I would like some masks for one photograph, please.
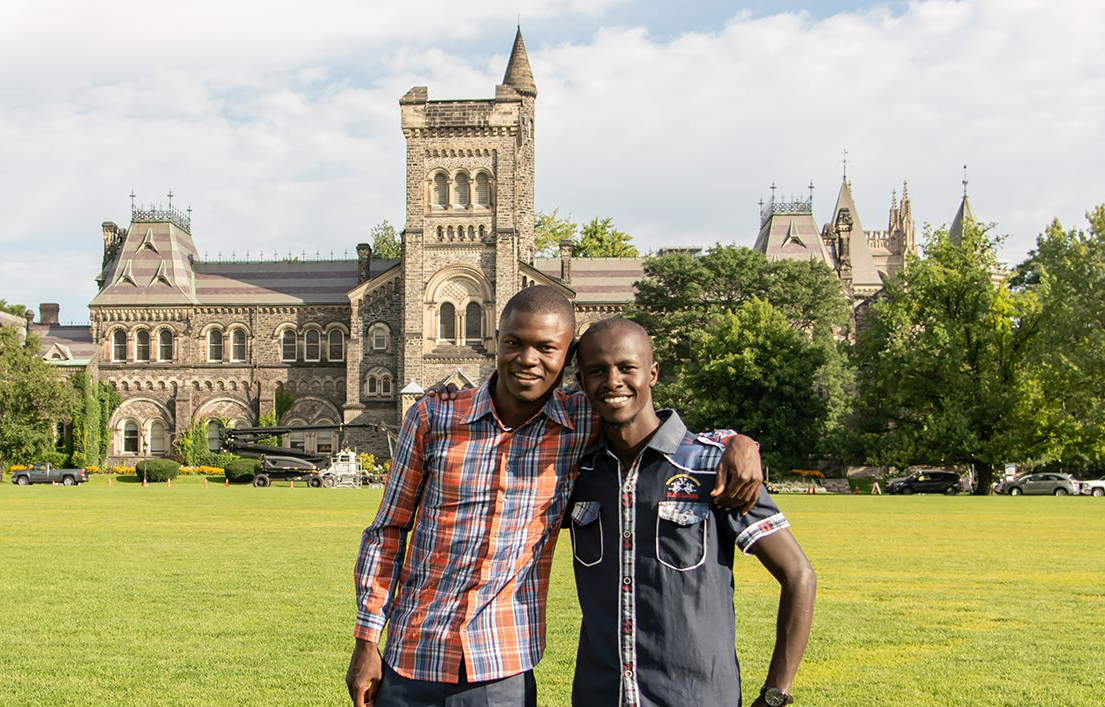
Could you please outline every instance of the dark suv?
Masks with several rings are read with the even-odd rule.
[[[939,493],[950,495],[957,494],[961,489],[961,481],[959,475],[953,472],[936,470],[921,470],[905,478],[891,479],[886,486],[886,491],[892,494]]]

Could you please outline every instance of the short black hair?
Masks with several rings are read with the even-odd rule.
[[[537,285],[521,289],[506,303],[500,316],[500,321],[515,311],[543,314],[554,314],[570,321],[573,338],[575,334],[575,310],[571,302],[559,291],[551,286],[541,285]]]
[[[608,331],[627,333],[631,336],[638,336],[646,342],[650,363],[654,360],[654,354],[650,336],[645,328],[635,321],[621,317],[612,317],[594,322],[589,326],[580,338],[576,350],[576,363],[580,364],[580,353],[583,343],[590,337],[596,336]]]

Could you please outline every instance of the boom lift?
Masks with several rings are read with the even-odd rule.
[[[253,479],[253,486],[266,487],[274,480],[305,481],[310,487],[361,486],[363,474],[355,452],[345,447],[344,431],[351,428],[374,429],[387,433],[389,453],[393,453],[396,434],[390,426],[376,423],[350,423],[345,424],[260,427],[241,427],[220,429],[220,449],[245,457],[259,458],[262,466]],[[341,451],[334,454],[311,452],[301,449],[263,444],[259,440],[292,432],[334,431],[338,433],[338,447]]]

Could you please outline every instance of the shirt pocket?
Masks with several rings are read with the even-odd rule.
[[[603,550],[602,525],[600,514],[600,503],[596,501],[579,501],[574,504],[571,514],[571,533],[573,552],[576,561],[582,565],[588,567],[598,564],[603,559]]]
[[[656,557],[661,564],[678,571],[687,571],[701,566],[706,558],[708,525],[706,521],[712,514],[708,503],[676,501],[663,501],[658,504],[656,531]]]

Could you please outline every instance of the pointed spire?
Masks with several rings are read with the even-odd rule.
[[[977,222],[969,202],[968,198],[965,194],[949,229],[948,234],[951,241],[957,245],[961,243],[965,224]]]
[[[503,84],[511,86],[523,95],[536,96],[537,92],[521,31],[519,26],[517,31],[512,50],[503,79]]]

